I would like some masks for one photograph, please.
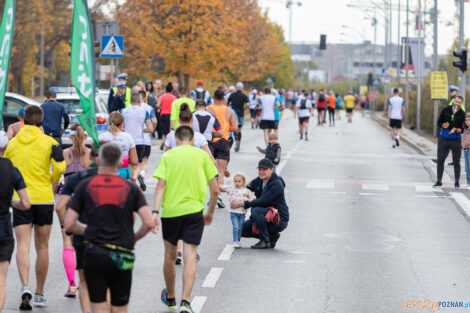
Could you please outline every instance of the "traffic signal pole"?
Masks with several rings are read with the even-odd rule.
[[[459,20],[460,18],[459,37],[459,47],[461,52],[465,49],[464,42],[464,0],[460,0],[460,8],[459,6],[460,11],[460,15]],[[465,97],[465,88],[466,84],[465,79],[465,73],[461,70],[459,70],[459,93]]]

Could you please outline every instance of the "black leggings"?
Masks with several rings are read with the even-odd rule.
[[[335,109],[330,107],[328,107],[329,123],[331,124],[335,124]]]
[[[437,181],[442,183],[442,178],[444,170],[445,161],[450,151],[452,151],[452,158],[453,162],[455,179],[455,183],[459,183],[461,168],[460,164],[461,154],[461,139],[447,139],[439,136],[438,142],[437,157],[438,155],[437,172]]]

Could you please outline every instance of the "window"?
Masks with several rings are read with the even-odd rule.
[[[17,99],[10,98],[6,98],[5,101],[4,114],[12,115],[13,116],[17,116],[18,114],[19,109],[26,106],[27,104]]]

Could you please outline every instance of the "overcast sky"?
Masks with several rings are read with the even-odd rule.
[[[370,6],[372,2],[384,3],[380,0],[297,0],[293,2],[303,2],[301,7],[293,6],[293,28],[292,41],[318,42],[321,33],[327,34],[327,42],[332,43],[348,42],[349,43],[360,42],[363,36],[368,40],[374,41],[374,29],[371,25],[371,21],[366,17],[372,17],[374,12],[368,12],[364,9],[350,8],[347,4],[363,5]],[[453,25],[449,26],[447,22],[454,22],[456,9],[453,0],[438,0],[438,6],[440,23],[439,28],[438,48],[440,54],[444,54],[451,45],[455,37]],[[258,0],[261,7],[267,9],[269,18],[284,27],[286,40],[289,36],[289,11],[286,7],[286,0]],[[377,16],[379,23],[377,30],[377,44],[384,44],[384,34],[383,17],[377,10]],[[406,12],[404,8],[407,0],[400,0],[403,11],[401,15],[400,30],[401,36],[406,36]],[[392,40],[396,44],[398,37],[398,10],[394,10],[392,18],[393,22]],[[466,38],[470,38],[470,3],[465,6],[467,26],[465,24]],[[410,26],[410,36],[418,36],[414,29],[415,14],[410,12],[409,16],[412,22]],[[419,0],[409,0],[410,8],[417,8]],[[398,6],[399,0],[392,0],[393,5]],[[426,44],[432,45],[432,39],[428,38]],[[424,11],[424,2],[434,2],[427,0],[421,0]],[[342,28],[342,24],[355,29]],[[425,51],[432,52],[431,46]],[[455,28],[458,30],[458,20]]]

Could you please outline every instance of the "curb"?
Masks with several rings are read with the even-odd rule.
[[[418,153],[423,155],[427,155],[427,153],[418,145],[408,139],[402,134],[401,139],[402,140],[408,145],[418,152]],[[377,116],[378,114],[374,112],[374,113],[371,114],[372,119],[379,123],[382,126],[388,130],[391,130],[390,126],[381,118]]]

